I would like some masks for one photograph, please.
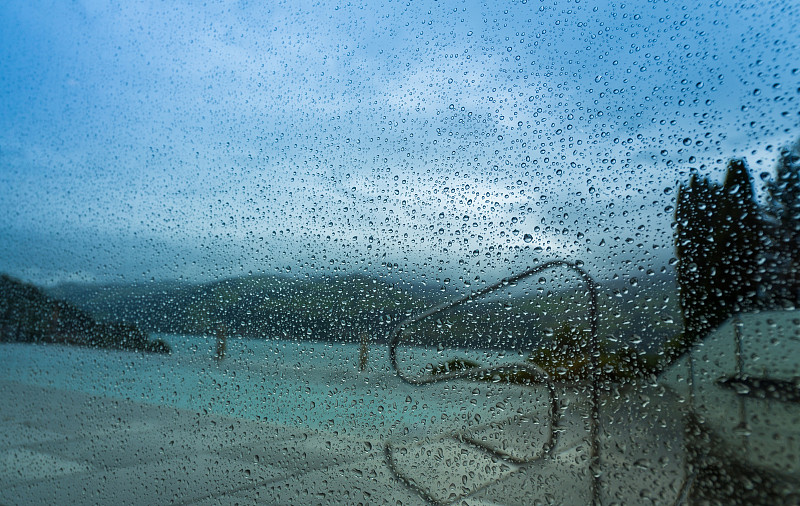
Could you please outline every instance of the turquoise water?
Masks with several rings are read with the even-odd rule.
[[[233,339],[228,340],[228,356],[219,363],[214,358],[215,338],[193,336],[161,335],[173,347],[171,355],[161,355],[52,345],[0,344],[0,378],[30,384],[204,412],[210,412],[294,427],[364,435],[378,438],[413,435],[427,436],[434,432],[452,431],[506,417],[516,412],[546,411],[545,391],[540,388],[467,382],[455,382],[419,387],[403,384],[389,367],[387,346],[370,348],[369,367],[363,372],[358,370],[359,345],[275,340]],[[415,348],[400,354],[421,368],[426,363],[438,363],[453,356],[464,356],[486,362],[511,361],[519,357],[464,350],[446,355],[438,350]]]

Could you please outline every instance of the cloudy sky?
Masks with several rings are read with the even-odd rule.
[[[694,170],[720,178],[729,157],[744,156],[756,178],[773,169],[777,150],[800,137],[800,5],[782,1],[745,5],[688,1],[612,3],[579,1],[457,2],[256,2],[144,1],[140,2],[5,0],[0,11],[0,270],[37,283],[171,279],[203,280],[276,270],[304,274],[360,271],[404,276],[429,282],[489,280],[551,258],[582,259],[601,277],[669,269],[675,185]]]

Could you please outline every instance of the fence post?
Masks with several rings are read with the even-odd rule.
[[[368,334],[365,330],[360,333],[360,341],[359,364],[359,368],[362,372],[366,369],[368,360]]]

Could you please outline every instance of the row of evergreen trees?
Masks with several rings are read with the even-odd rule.
[[[744,160],[734,159],[729,162],[722,185],[694,173],[688,184],[680,184],[675,215],[676,254],[679,262],[677,275],[685,327],[684,342],[690,344],[703,337],[735,313],[750,310],[800,306],[800,179],[800,140],[792,147],[781,151],[775,177],[767,183],[766,205],[758,205],[751,176]]]

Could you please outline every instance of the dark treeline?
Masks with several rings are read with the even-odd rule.
[[[21,282],[3,274],[0,278],[0,342],[54,343],[120,349],[124,350],[169,353],[169,346],[161,340],[150,340],[147,335],[134,325],[120,322],[98,322],[86,312],[63,300],[56,299],[48,296],[35,286]]]
[[[729,162],[722,185],[694,173],[688,183],[680,185],[676,209],[676,251],[679,262],[677,274],[684,322],[684,345],[688,345],[703,337],[731,316],[739,312],[797,306],[800,302],[800,142],[792,148],[781,151],[775,177],[767,183],[767,204],[759,205],[755,193],[752,178],[744,160],[734,159]]]

